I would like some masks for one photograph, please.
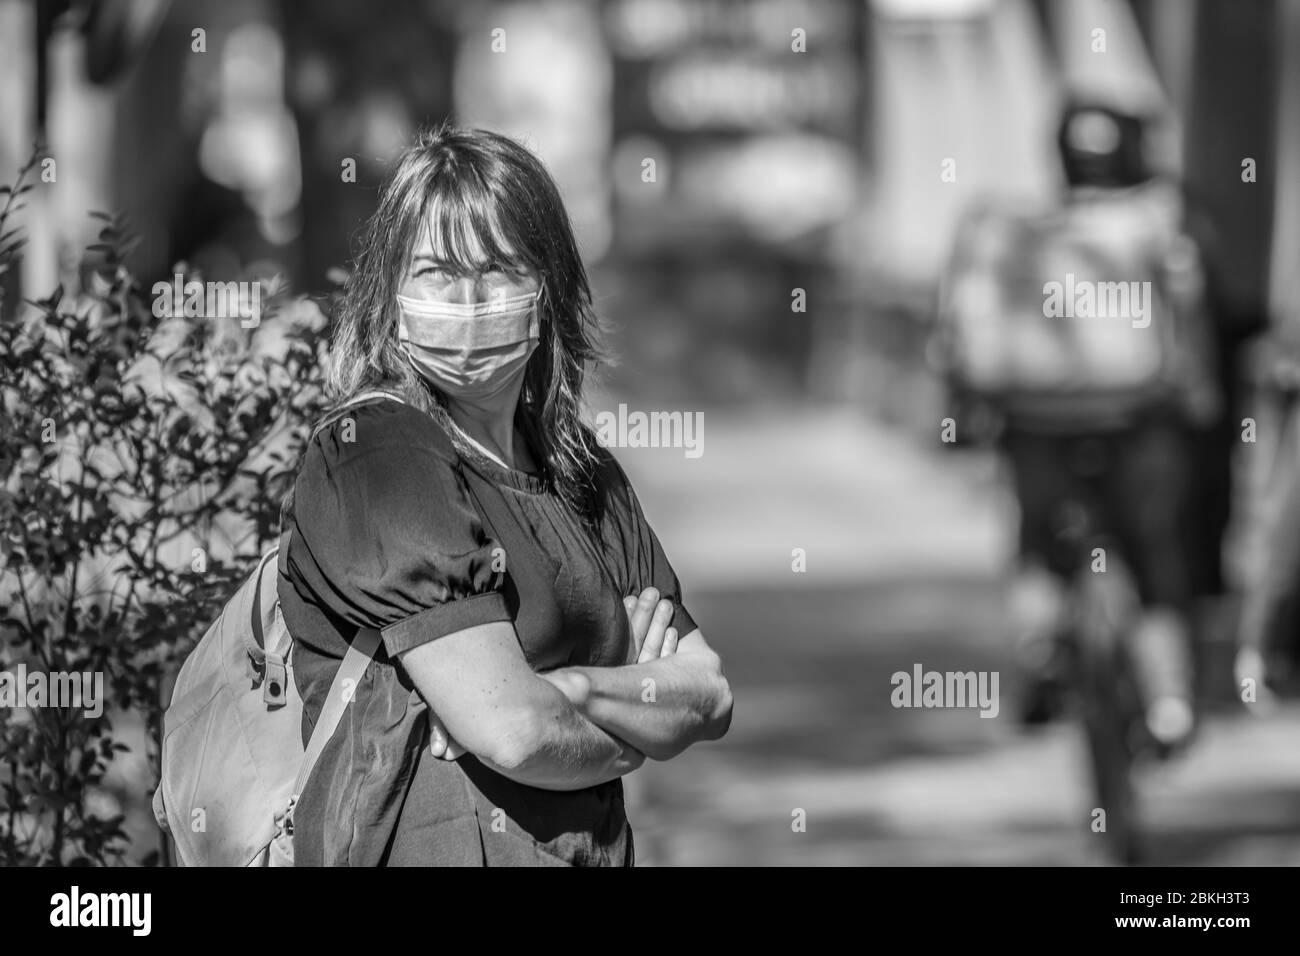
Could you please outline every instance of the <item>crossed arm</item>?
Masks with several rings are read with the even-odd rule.
[[[401,658],[418,691],[438,715],[433,721],[433,754],[453,760],[466,750],[511,780],[545,789],[573,791],[605,782],[637,769],[647,756],[663,761],[697,741],[722,737],[730,724],[731,694],[719,660],[697,629],[679,640],[671,627],[672,605],[650,588],[628,606],[636,662],[617,667],[574,667],[538,674],[529,669],[511,624],[501,622],[469,628],[409,650]]]
[[[651,759],[667,761],[694,743],[723,737],[730,725],[733,698],[718,655],[709,647],[698,627],[679,640],[674,629],[668,626],[673,610],[671,602],[658,600],[658,593],[651,587],[638,599],[626,598],[634,641],[634,663],[619,667],[578,667],[564,668],[539,675],[560,689],[579,712],[606,731],[616,734]]]

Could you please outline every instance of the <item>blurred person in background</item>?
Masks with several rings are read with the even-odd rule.
[[[1259,567],[1244,589],[1237,636],[1239,644],[1234,675],[1237,687],[1244,692],[1252,680],[1254,694],[1245,698],[1253,702],[1269,701],[1277,693],[1295,693],[1300,669],[1300,571],[1300,440],[1297,400],[1300,396],[1300,349],[1295,342],[1283,343],[1269,340],[1266,348],[1255,351],[1255,365],[1265,387],[1275,391],[1282,407],[1282,433],[1278,441],[1259,519],[1262,531]]]
[[[1251,518],[1257,523],[1256,563],[1243,588],[1241,612],[1238,623],[1238,650],[1234,671],[1235,682],[1247,703],[1271,702],[1275,694],[1295,695],[1300,674],[1300,413],[1300,326],[1293,313],[1245,351],[1244,373],[1256,388],[1258,396],[1273,408],[1274,438],[1264,446],[1273,448],[1264,476],[1261,505]]]
[[[1181,335],[1174,390],[1158,397],[1121,396],[1112,406],[1062,418],[1059,431],[1036,429],[1033,415],[1012,419],[1004,436],[1022,508],[1021,549],[1032,572],[1060,570],[1057,539],[1070,519],[1054,510],[1079,482],[1090,485],[1103,512],[1102,526],[1117,539],[1135,579],[1142,610],[1130,640],[1146,709],[1147,731],[1165,751],[1187,741],[1194,726],[1191,611],[1194,579],[1179,537],[1189,517],[1192,464],[1190,441],[1192,427],[1216,418],[1218,406],[1196,249],[1176,228],[1182,216],[1175,185],[1157,176],[1147,159],[1146,136],[1155,119],[1081,103],[1066,109],[1057,140],[1068,186],[1067,209],[1108,224],[1114,235],[1098,238],[1099,244],[1112,243],[1118,268],[1102,279],[1149,282],[1170,313],[1151,318]],[[1023,716],[1031,723],[1055,711],[1061,671],[1060,617],[1039,630],[1030,616],[1022,648],[1032,676]],[[1060,577],[1053,575],[1052,591],[1061,588]],[[1154,338],[1161,329],[1138,328]],[[1045,637],[1049,646],[1033,646]]]
[[[295,855],[302,865],[631,865],[635,857],[620,778],[649,758],[663,760],[728,730],[732,699],[718,659],[682,603],[679,583],[622,469],[579,416],[586,363],[598,355],[588,281],[561,198],[551,176],[528,150],[500,134],[442,126],[405,150],[365,232],[333,347],[330,388],[340,404],[378,388],[401,400],[360,403],[309,443],[286,518],[293,533],[280,595],[287,625],[303,639],[295,660],[307,735],[356,629],[379,629],[382,651],[357,690],[349,718],[326,748],[295,808]]]
[[[1021,717],[1030,725],[1045,722],[1059,713],[1069,674],[1070,580],[1089,561],[1097,572],[1097,553],[1081,554],[1086,540],[1099,531],[1119,547],[1118,557],[1131,569],[1141,609],[1129,637],[1143,703],[1146,729],[1159,752],[1169,753],[1189,740],[1194,728],[1191,622],[1192,577],[1179,537],[1189,519],[1190,428],[1217,415],[1218,404],[1195,245],[1178,229],[1181,216],[1177,185],[1156,176],[1147,157],[1146,138],[1153,119],[1101,104],[1074,101],[1064,108],[1057,141],[1068,188],[1062,207],[1051,212],[980,208],[959,229],[943,307],[949,374],[975,409],[993,409],[1020,506],[1019,565],[1010,589],[1018,659],[1028,678]],[[1103,303],[1122,292],[1123,312],[1107,315]]]
[[[1201,214],[1192,220],[1209,252],[1211,297],[1220,334],[1224,390],[1236,403],[1219,428],[1205,435],[1203,456],[1207,462],[1207,530],[1220,532],[1229,503],[1246,514],[1244,539],[1255,545],[1240,576],[1243,590],[1235,672],[1236,689],[1246,703],[1264,703],[1276,694],[1295,695],[1300,671],[1300,418],[1296,413],[1300,396],[1300,278],[1295,267],[1300,249],[1300,132],[1294,120],[1300,104],[1300,3],[1269,0],[1238,9],[1203,1],[1198,8],[1197,110],[1190,116],[1187,148],[1190,191]],[[1239,484],[1259,489],[1258,507],[1234,487]],[[1232,470],[1224,457],[1235,452]]]
[[[1260,0],[1247,4],[1199,0],[1187,5],[1193,21],[1186,98],[1180,109],[1185,120],[1182,153],[1187,232],[1196,239],[1204,263],[1206,294],[1215,344],[1215,367],[1224,413],[1195,431],[1194,505],[1186,536],[1196,594],[1215,599],[1229,587],[1224,544],[1234,505],[1240,504],[1233,462],[1240,452],[1242,419],[1250,414],[1243,401],[1250,385],[1242,378],[1250,342],[1270,327],[1270,289],[1284,289],[1295,265],[1294,255],[1277,259],[1279,236],[1294,230],[1283,204],[1287,181],[1296,180],[1295,160],[1277,147],[1295,125],[1295,66],[1299,22],[1294,0]]]

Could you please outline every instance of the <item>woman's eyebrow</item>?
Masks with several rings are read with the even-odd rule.
[[[489,255],[482,266],[496,266],[513,273],[522,273],[530,268],[529,263],[522,261],[517,261],[511,257],[502,256],[498,259],[494,259]],[[444,269],[451,270],[455,268],[454,264],[429,252],[421,252],[414,255],[412,259],[412,269],[425,264]]]

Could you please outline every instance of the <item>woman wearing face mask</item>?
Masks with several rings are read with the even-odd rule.
[[[328,383],[344,416],[321,429],[308,446],[285,520],[292,532],[280,593],[286,623],[299,640],[294,673],[304,700],[306,741],[343,655],[358,629],[377,629],[381,646],[299,798],[294,815],[296,859],[300,865],[631,865],[634,855],[620,778],[646,759],[668,759],[696,741],[719,738],[730,723],[731,695],[717,658],[683,605],[678,581],[622,469],[579,418],[584,363],[597,357],[589,286],[556,185],[535,157],[515,142],[487,131],[443,128],[421,137],[401,158],[366,230],[339,319]]]

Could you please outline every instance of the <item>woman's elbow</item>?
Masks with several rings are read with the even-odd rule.
[[[475,755],[501,771],[518,772],[526,769],[535,758],[540,747],[541,733],[541,724],[536,715],[524,707],[510,714],[500,715],[492,721],[491,731],[484,735],[479,748],[471,748]]]
[[[710,650],[703,664],[703,672],[706,678],[705,691],[697,698],[696,725],[690,735],[692,742],[719,740],[728,732],[731,722],[733,706],[733,696],[729,682],[723,672],[721,658]]]
[[[707,717],[705,739],[714,740],[722,738],[728,731],[731,724],[733,707],[733,695],[728,681],[719,668],[716,679],[712,711]]]
[[[672,759],[695,743],[720,739],[726,734],[730,726],[732,710],[732,695],[729,684],[719,670],[710,682],[711,686],[694,709],[689,729],[670,740],[658,745],[646,746],[643,751],[651,760],[662,761]]]

